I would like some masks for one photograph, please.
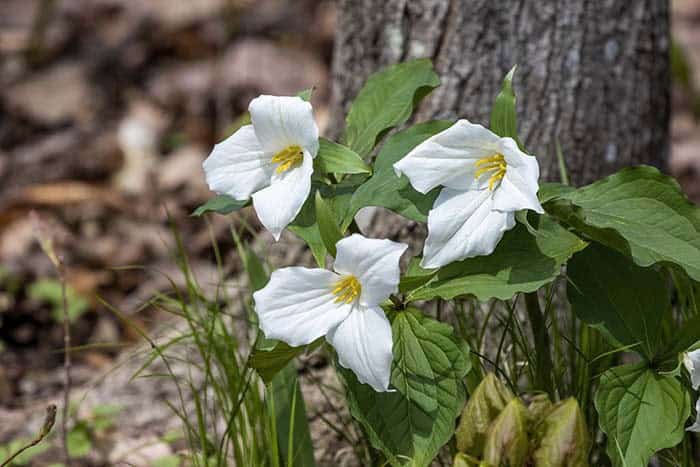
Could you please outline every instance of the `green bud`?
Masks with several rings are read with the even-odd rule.
[[[538,467],[588,467],[588,445],[586,424],[578,404],[574,398],[570,398],[556,404],[543,421],[538,432],[541,438],[533,456],[535,463]]]
[[[453,464],[453,467],[491,467],[480,461],[479,460],[467,455],[462,453],[458,453],[455,457]]]
[[[546,417],[551,412],[553,405],[547,394],[537,394],[531,398],[531,400],[528,406],[528,411],[532,426],[537,427]]]
[[[529,449],[529,442],[527,429],[528,423],[528,413],[520,399],[514,398],[507,405],[493,423],[488,432],[484,449],[483,460],[494,466],[524,467],[528,459]]]
[[[457,448],[460,452],[468,454],[477,458],[482,458],[487,432],[491,424],[514,396],[510,390],[493,374],[488,373],[474,391],[462,412],[460,421],[456,431]]]

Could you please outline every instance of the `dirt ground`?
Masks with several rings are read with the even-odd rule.
[[[250,99],[259,94],[294,94],[313,85],[315,114],[322,131],[327,121],[330,68],[336,9],[331,0],[202,0],[189,2],[113,0],[1,0],[0,5],[0,446],[19,436],[31,435],[40,425],[45,404],[61,396],[63,331],[56,315],[56,273],[34,238],[35,225],[29,213],[35,210],[64,260],[76,315],[72,325],[73,345],[87,347],[75,353],[74,384],[89,406],[108,400],[129,407],[89,465],[112,465],[145,440],[153,442],[129,463],[149,466],[152,459],[178,449],[160,438],[177,422],[162,401],[170,389],[155,384],[127,386],[132,366],[120,366],[138,351],[139,336],[98,301],[99,296],[144,328],[155,329],[167,318],[142,306],[154,293],[171,287],[165,275],[177,276],[171,222],[180,231],[193,268],[202,283],[215,283],[218,277],[211,245],[212,235],[223,250],[228,274],[239,270],[229,230],[232,220],[258,226],[252,213],[211,217],[208,222],[188,215],[211,196],[204,182],[200,162],[243,113]],[[673,34],[691,70],[686,81],[676,78],[673,92],[672,149],[668,166],[691,199],[700,203],[700,0],[673,0]],[[313,421],[314,435],[321,465],[352,465],[351,448],[320,420]],[[290,264],[292,257],[304,255],[291,235],[271,250],[280,263]],[[307,403],[312,414],[333,409],[305,379]],[[332,378],[317,361],[308,364],[313,377]],[[127,271],[119,268],[136,265],[144,267]]]

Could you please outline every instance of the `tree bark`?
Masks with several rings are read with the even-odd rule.
[[[559,181],[559,172],[555,147],[559,140],[572,183],[578,185],[588,183],[628,165],[643,163],[663,167],[668,151],[670,101],[669,38],[669,6],[666,0],[340,0],[333,68],[332,127],[337,133],[348,107],[369,74],[389,64],[419,57],[432,58],[443,84],[421,105],[416,120],[459,117],[487,125],[491,106],[506,73],[513,65],[518,64],[515,80],[520,136],[528,150],[539,157],[543,179]]]

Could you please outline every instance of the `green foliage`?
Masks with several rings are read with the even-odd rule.
[[[273,407],[280,455],[284,465],[291,467],[295,465],[301,467],[315,467],[314,453],[306,413],[305,404],[297,378],[297,371],[294,364],[290,362],[272,379],[272,383],[268,388],[266,393],[269,404]]]
[[[518,292],[532,292],[553,281],[559,274],[562,265],[575,253],[586,247],[587,243],[563,228],[547,216],[537,216],[536,235],[532,235],[524,226],[519,225],[506,233],[493,254],[485,257],[472,258],[449,265],[441,269],[426,283],[408,294],[408,300],[424,300],[439,297],[445,299],[450,299],[470,294],[482,300],[491,298],[508,299]]]
[[[632,347],[650,359],[654,357],[662,343],[660,334],[665,313],[670,305],[670,298],[664,276],[653,268],[644,268],[637,266],[620,253],[598,244],[593,244],[581,252],[576,254],[569,263],[567,270],[569,280],[567,294],[573,310],[578,318],[596,327],[609,337],[613,344]]]
[[[386,131],[407,121],[418,102],[441,83],[429,59],[419,59],[395,65],[371,75],[355,99],[347,115],[345,132],[342,139],[344,143],[363,158],[369,154],[378,140]]]
[[[362,159],[356,152],[347,147],[324,138],[319,138],[319,151],[314,161],[314,170],[323,173],[356,174],[370,174],[372,170]]]
[[[623,169],[617,173],[585,187],[559,196],[545,205],[546,210],[589,237],[629,256],[640,266],[648,266],[659,263],[673,263],[684,269],[691,278],[700,281],[700,210],[685,197],[676,182],[653,167],[642,166]]]
[[[193,211],[192,216],[196,216],[198,217],[210,212],[221,214],[223,215],[232,213],[248,205],[251,200],[237,200],[228,195],[220,194],[203,204]]]
[[[416,125],[390,136],[381,148],[374,165],[374,175],[361,185],[353,195],[350,204],[349,216],[353,216],[359,209],[368,206],[377,206],[387,208],[405,217],[418,221],[425,222],[427,218],[427,214],[440,190],[434,190],[426,196],[419,194],[411,185],[405,176],[399,177],[394,173],[393,164],[403,157],[416,146],[431,136],[450,127],[454,123],[450,121],[433,121]]]
[[[596,394],[595,405],[600,417],[600,428],[608,435],[607,452],[612,461],[614,467],[646,467],[652,455],[660,449],[672,447],[679,443],[683,437],[685,420],[689,417],[690,404],[689,396],[675,377],[658,375],[642,364],[631,364],[612,368],[601,376],[599,389]]]
[[[320,235],[327,252],[334,257],[336,256],[336,243],[342,238],[343,234],[335,219],[333,214],[327,202],[321,197],[321,193],[317,190],[315,200],[316,219],[318,226]]]
[[[92,444],[88,427],[83,424],[80,424],[70,431],[67,438],[69,455],[74,458],[86,456],[92,449]]]
[[[375,447],[382,451],[392,465],[428,466],[439,450],[451,437],[454,431],[454,422],[461,409],[465,399],[465,388],[462,380],[470,368],[469,352],[467,344],[454,335],[451,327],[427,317],[416,310],[409,309],[396,314],[391,325],[394,338],[394,360],[391,382],[396,392],[376,392],[370,386],[359,383],[352,372],[341,371],[346,383],[348,402],[352,414],[361,424]]]
[[[63,318],[63,308],[62,287],[59,281],[51,279],[42,279],[31,284],[28,290],[28,294],[31,299],[41,302],[50,304],[52,308],[52,318],[57,322],[62,322]],[[67,313],[69,322],[73,322],[77,319],[89,309],[88,301],[76,292],[72,287],[66,284],[66,291]]]
[[[283,342],[276,342],[274,346],[271,350],[263,350],[256,348],[251,354],[249,365],[255,369],[263,380],[267,383],[271,382],[276,374],[282,370],[297,356],[307,350],[312,350],[318,347],[323,341],[322,338],[307,346],[292,347]]]
[[[512,138],[521,146],[518,138],[516,110],[515,106],[516,98],[512,86],[512,82],[517,66],[513,66],[504,79],[501,92],[497,95],[492,108],[490,120],[490,129],[499,136]]]
[[[532,465],[547,467],[588,467],[588,435],[584,417],[576,400],[571,398],[552,405],[546,394],[532,396],[528,407],[498,380],[494,374],[489,373],[476,388],[462,413],[456,436],[458,455],[455,459],[454,467],[463,465],[476,467],[491,466],[525,467]]]

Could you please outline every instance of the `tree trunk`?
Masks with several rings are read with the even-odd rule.
[[[348,106],[369,74],[389,64],[419,57],[432,58],[443,84],[419,108],[418,120],[461,117],[487,125],[492,102],[500,88],[503,77],[514,64],[518,65],[515,80],[520,135],[529,151],[539,156],[543,179],[559,181],[559,173],[555,147],[558,140],[561,145],[572,183],[578,185],[588,183],[627,165],[644,163],[662,167],[667,156],[670,101],[669,40],[669,4],[665,0],[339,0],[339,14],[333,66],[332,127],[337,131]]]

